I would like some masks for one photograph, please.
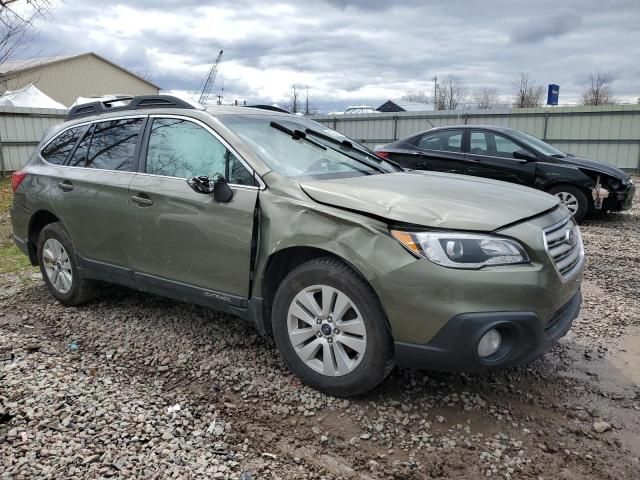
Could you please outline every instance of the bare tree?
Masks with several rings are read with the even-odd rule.
[[[536,107],[541,106],[544,96],[544,87],[535,85],[535,80],[530,79],[528,72],[521,72],[519,76],[512,82],[514,90],[514,100],[513,105],[517,108]]]
[[[144,80],[149,82],[153,82],[153,77],[151,73],[148,70],[144,69],[145,70],[141,70],[133,71],[134,74],[140,78]]]
[[[411,90],[401,97],[402,100],[420,103],[431,103],[431,97],[423,90]]]
[[[51,0],[9,0],[0,0],[0,64],[4,63],[9,60],[22,49],[28,46],[32,38],[33,23],[38,18],[46,15],[51,5]],[[16,8],[21,3],[28,6],[19,13]]]
[[[304,106],[304,114],[307,115],[312,115],[314,112],[311,107],[310,105],[309,88],[310,87],[306,86],[304,87],[305,91]]]
[[[296,113],[300,112],[300,87],[294,84],[291,88],[289,95],[289,102],[288,106],[291,113]]]
[[[593,106],[609,104],[615,103],[615,99],[613,98],[613,94],[609,85],[611,81],[610,78],[610,74],[598,72],[590,75],[590,85],[583,94],[583,104]]]
[[[464,101],[466,94],[466,87],[462,79],[456,76],[447,76],[441,83],[436,86],[436,97],[435,104],[437,110],[456,110],[460,104]]]
[[[498,104],[498,99],[497,90],[494,88],[486,88],[486,87],[478,90],[473,93],[473,101],[477,109],[490,109],[495,108]]]

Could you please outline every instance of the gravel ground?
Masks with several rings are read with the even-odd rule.
[[[302,385],[286,369],[271,340],[259,337],[251,326],[235,318],[201,308],[117,287],[106,287],[98,299],[80,308],[66,308],[51,299],[37,271],[26,267],[0,272],[0,478],[210,478],[237,479],[370,478],[421,479],[425,478],[640,479],[640,207],[628,212],[591,220],[582,227],[588,258],[583,311],[569,335],[550,353],[530,366],[484,375],[440,374],[396,369],[382,386],[366,397],[349,400],[329,398]],[[5,246],[7,215],[0,215]]]

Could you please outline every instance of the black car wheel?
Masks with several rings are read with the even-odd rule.
[[[43,278],[53,296],[65,305],[72,306],[78,305],[86,302],[94,297],[94,282],[81,278],[77,264],[74,247],[68,232],[59,221],[45,226],[39,234],[37,251],[38,261]]]
[[[561,202],[570,212],[578,224],[584,218],[588,210],[589,205],[587,196],[582,190],[574,186],[565,184],[552,187],[547,192],[559,198]]]
[[[286,364],[305,384],[330,395],[348,397],[365,393],[377,386],[393,369],[393,345],[386,319],[379,302],[372,289],[361,277],[345,264],[334,258],[326,257],[306,262],[289,273],[279,287],[274,300],[272,319],[274,338]]]

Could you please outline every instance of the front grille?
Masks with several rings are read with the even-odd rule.
[[[563,280],[565,280],[571,276],[573,272],[581,266],[584,256],[584,252],[580,232],[572,217],[567,217],[566,219],[544,230],[544,238],[547,251],[553,262],[556,269]]]

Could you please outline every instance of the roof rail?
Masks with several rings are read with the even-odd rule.
[[[124,96],[106,100],[99,100],[94,102],[78,105],[71,108],[66,118],[66,121],[82,117],[97,115],[113,111],[120,111],[135,110],[153,108],[173,108],[196,109],[195,105],[186,101],[170,95],[146,95],[142,96]],[[122,105],[111,105],[119,102],[128,102]]]
[[[283,113],[291,114],[291,112],[283,108],[271,105],[258,104],[256,105],[245,105],[245,107],[265,110]]]

